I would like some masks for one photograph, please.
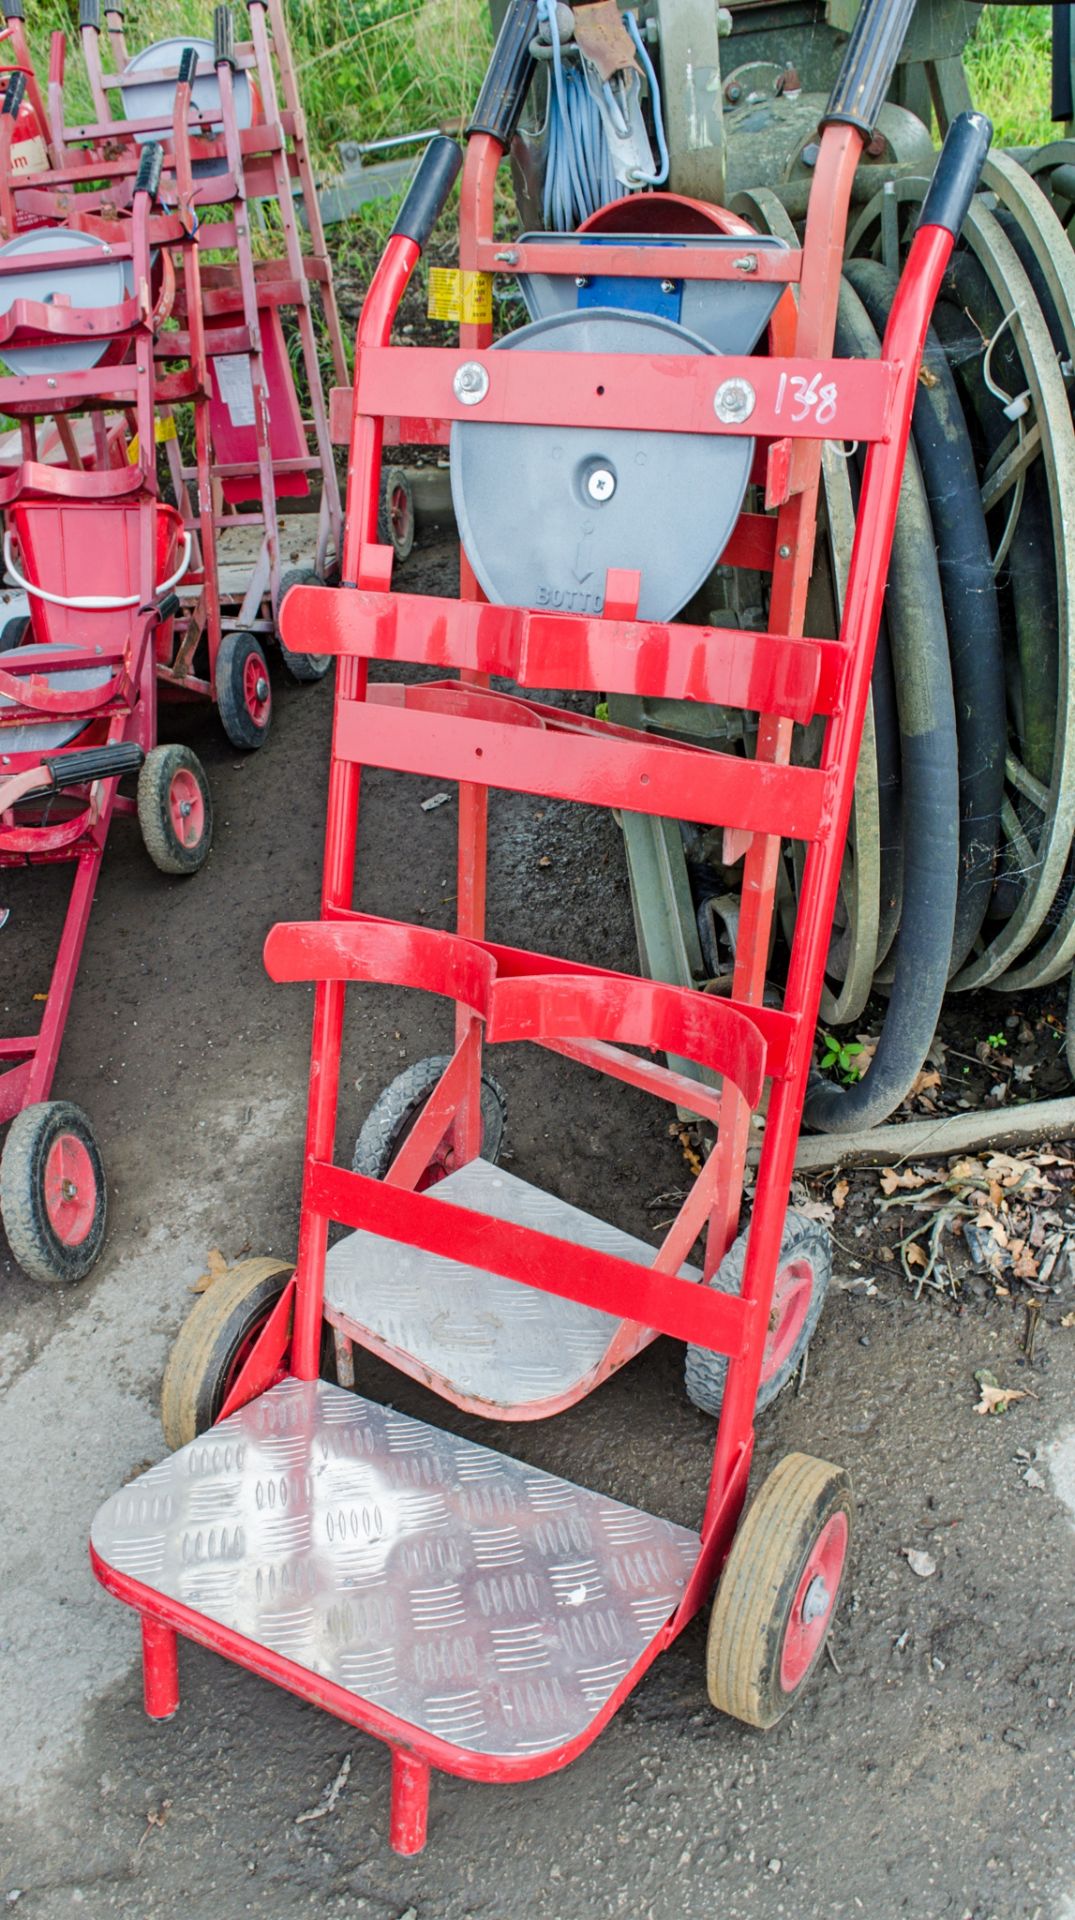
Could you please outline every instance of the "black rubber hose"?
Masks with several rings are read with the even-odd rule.
[[[947,980],[954,924],[959,860],[957,742],[947,635],[928,505],[914,449],[909,445],[889,573],[887,611],[901,732],[903,815],[903,901],[889,1005],[868,1075],[852,1087],[842,1087],[813,1074],[808,1088],[803,1116],[808,1126],[840,1134],[872,1125],[888,1117],[912,1087],[934,1036]],[[845,281],[842,288],[835,349],[840,356],[877,358],[881,341],[859,297]]]
[[[1049,784],[1055,736],[1060,643],[1055,554],[1046,478],[1041,460],[1034,460],[1026,468],[1024,497],[1007,557],[996,578],[1003,628],[1015,631],[1017,647],[1009,650],[1009,691],[1022,761],[1037,780]],[[935,309],[934,326],[944,345],[958,385],[965,415],[972,427],[978,471],[982,473],[1011,432],[1012,425],[984,381],[984,345],[998,329],[1004,314],[981,265],[965,249],[954,253],[943,283],[944,302]],[[1017,395],[1027,383],[1009,327],[1000,334],[991,359],[993,381]],[[1012,499],[1009,493],[989,517],[994,546],[1002,536]]]
[[[1003,646],[988,537],[977,472],[956,384],[940,340],[929,330],[915,402],[912,428],[933,526],[948,637],[958,740],[960,865],[950,975],[963,964],[981,928],[992,894],[1005,780],[1006,713]],[[884,334],[898,276],[878,261],[850,260],[844,273],[857,291],[879,333]]]

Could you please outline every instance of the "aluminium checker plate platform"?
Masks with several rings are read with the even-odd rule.
[[[343,1236],[328,1252],[325,1271],[325,1313],[329,1321],[425,1383],[432,1375],[449,1390],[500,1414],[571,1396],[602,1362],[621,1323],[615,1316],[365,1230]],[[429,1196],[554,1236],[562,1241],[649,1265],[655,1258],[655,1248],[479,1157],[429,1188]],[[684,1264],[680,1277],[698,1281],[700,1270]]]
[[[106,1586],[110,1568],[125,1581],[119,1596],[152,1612],[155,1596],[179,1603],[197,1617],[178,1628],[197,1639],[198,1616],[244,1638],[254,1667],[259,1649],[270,1649],[298,1667],[296,1693],[327,1678],[354,1696],[358,1725],[363,1702],[470,1754],[519,1760],[549,1752],[585,1735],[650,1648],[680,1601],[700,1546],[696,1533],[320,1381],[288,1378],[111,1496],[96,1516],[91,1539]]]

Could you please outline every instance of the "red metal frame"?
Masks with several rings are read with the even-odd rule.
[[[158,620],[158,582],[172,571],[181,518],[157,499],[154,435],[154,336],[175,282],[164,272],[154,297],[153,251],[183,235],[178,222],[152,214],[148,193],[134,194],[129,217],[108,230],[113,259],[130,261],[133,294],[115,308],[86,310],[19,299],[0,322],[0,338],[9,346],[56,339],[108,339],[111,352],[85,372],[0,376],[0,408],[17,418],[21,457],[0,476],[0,494],[29,585],[76,601],[69,609],[30,594],[32,639],[0,656],[0,748],[15,728],[65,718],[83,723],[70,746],[47,751],[51,762],[88,747],[133,743],[147,751],[157,743],[157,648],[169,651],[171,622]],[[133,810],[133,803],[119,798],[115,776],[53,792],[40,747],[4,752],[0,797],[0,869],[66,862],[74,865],[74,877],[39,1030],[0,1041],[0,1124],[49,1097],[107,835],[114,811]],[[148,456],[115,465],[105,407],[122,407]],[[87,471],[67,422],[71,409],[90,413],[96,462]],[[58,669],[107,668],[103,684],[74,691],[51,684]],[[53,421],[74,468],[39,459],[41,421]],[[100,252],[35,255],[34,268],[68,270],[82,258],[98,263]],[[97,608],[78,604],[88,593],[136,598],[134,606]]]
[[[376,542],[381,449],[400,416],[425,408],[431,438],[459,413],[451,393],[460,350],[392,350],[389,330],[420,252],[413,240],[393,236],[374,277],[359,326],[342,591],[294,591],[283,616],[288,644],[339,655],[320,920],[274,928],[265,947],[272,977],[317,982],[292,1337],[281,1320],[259,1340],[228,1406],[248,1400],[284,1359],[300,1380],[318,1376],[329,1223],[350,1223],[614,1314],[620,1330],[587,1389],[662,1331],[722,1351],[730,1361],[696,1563],[681,1604],[583,1738],[537,1760],[481,1758],[419,1731],[95,1561],[100,1578],[153,1628],[146,1645],[147,1691],[169,1711],[174,1704],[174,1632],[186,1634],[367,1729],[393,1748],[393,1844],[410,1851],[423,1844],[429,1766],[483,1780],[534,1777],[566,1764],[598,1732],[650,1663],[704,1604],[727,1554],[742,1510],[754,1439],[753,1419],[922,344],[952,238],[938,227],[919,231],[900,284],[879,363],[868,367],[831,358],[840,258],[859,133],[831,126],[822,137],[802,256],[785,256],[786,278],[800,280],[797,318],[781,303],[767,358],[677,361],[674,389],[661,359],[564,360],[553,384],[548,356],[490,356],[490,418],[547,423],[552,390],[566,381],[566,417],[653,430],[717,431],[711,399],[718,378],[744,371],[760,397],[749,430],[781,455],[769,460],[772,540],[753,525],[742,545],[772,566],[771,632],[759,635],[637,621],[638,577],[609,575],[603,616],[485,606],[465,562],[461,602],[390,595],[392,552]],[[744,953],[730,1001],[492,943],[485,936],[486,797],[490,785],[718,823],[745,858]],[[682,1098],[718,1119],[718,1142],[649,1267],[598,1253],[456,1207],[414,1189],[451,1124],[457,1165],[478,1153],[481,1052],[484,1044],[530,1040],[674,1102]],[[414,986],[455,1002],[457,1050],[439,1086],[383,1183],[344,1170],[333,1159],[346,985],[360,979]],[[443,933],[359,914],[352,902],[361,765],[417,770],[460,782],[457,930]],[[682,746],[488,690],[493,673],[527,685],[642,691],[740,704],[761,716],[753,759]],[[839,641],[803,638],[822,438],[840,434],[869,445]],[[707,1235],[706,1271],[717,1266],[738,1226],[745,1124],[769,1081],[769,1108],[740,1295],[731,1297],[677,1277],[695,1238]],[[499,248],[490,236],[499,145],[480,134],[469,141],[462,193],[461,266],[473,272],[516,268],[524,250]],[[761,989],[781,834],[808,844],[784,1008],[764,1008]],[[830,412],[790,421],[777,405],[781,375],[835,388]],[[369,687],[371,658],[454,669],[459,678],[411,687]],[[819,769],[790,766],[791,729],[820,713],[827,720]],[[700,1090],[650,1056],[663,1050],[710,1066],[722,1079],[719,1093]],[[593,258],[567,239],[531,264],[581,272]],[[602,253],[602,271],[659,272],[653,251]],[[491,341],[488,327],[462,328],[462,355],[480,358]]]

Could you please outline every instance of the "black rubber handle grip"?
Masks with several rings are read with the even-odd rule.
[[[163,160],[163,148],[158,142],[149,142],[142,150],[140,163],[134,186],[134,194],[145,193],[155,200],[159,191]]]
[[[23,0],[4,0],[3,9],[4,17],[9,21],[16,19],[25,21],[25,11]]]
[[[916,0],[862,0],[821,125],[848,124],[871,137],[890,86],[914,8]]]
[[[423,248],[445,204],[461,167],[463,155],[458,143],[447,136],[437,135],[427,146],[392,230],[393,234],[408,237]]]
[[[27,83],[25,73],[15,72],[8,76],[0,112],[9,116],[17,116],[25,96]]]
[[[954,238],[958,237],[975,191],[989,150],[993,132],[992,122],[979,112],[964,112],[957,116],[948,129],[918,219],[917,227],[936,226],[946,229]]]
[[[233,20],[229,5],[217,5],[214,11],[214,64],[218,66],[225,63],[234,69],[235,63],[235,45]]]
[[[163,624],[180,612],[182,607],[182,602],[179,596],[173,592],[168,592],[160,602],[156,609],[157,619]]]
[[[197,49],[187,46],[181,54],[178,70],[178,85],[192,85],[195,77],[198,61]]]
[[[100,30],[100,15],[99,0],[80,0],[79,11],[79,29],[89,28]]]
[[[503,21],[467,133],[489,133],[504,149],[509,145],[515,132],[532,80],[536,63],[530,49],[537,25],[535,0],[511,0]]]
[[[61,789],[84,784],[96,779],[122,776],[140,770],[145,758],[143,749],[135,743],[129,742],[92,748],[52,757],[44,756],[42,763],[49,771],[54,788]]]

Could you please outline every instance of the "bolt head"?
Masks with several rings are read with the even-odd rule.
[[[676,281],[666,278],[661,280],[661,291],[667,295],[673,294],[676,290]]]
[[[581,289],[588,287],[589,283],[589,277],[584,275],[576,275],[575,280],[576,288]]]
[[[821,1575],[816,1575],[808,1587],[803,1599],[801,1611],[803,1622],[808,1624],[824,1615],[828,1610],[831,1604],[832,1597]]]
[[[484,367],[478,362],[469,362],[462,365],[457,369],[453,379],[453,392],[461,404],[470,406],[479,404],[485,397],[489,389],[489,377]]]
[[[597,503],[602,503],[612,498],[616,488],[616,480],[614,474],[607,468],[597,467],[588,475],[585,485],[588,496]]]
[[[732,377],[721,382],[714,395],[713,405],[716,416],[724,424],[735,425],[746,421],[753,412],[756,404],[756,393],[751,383],[744,378]]]

